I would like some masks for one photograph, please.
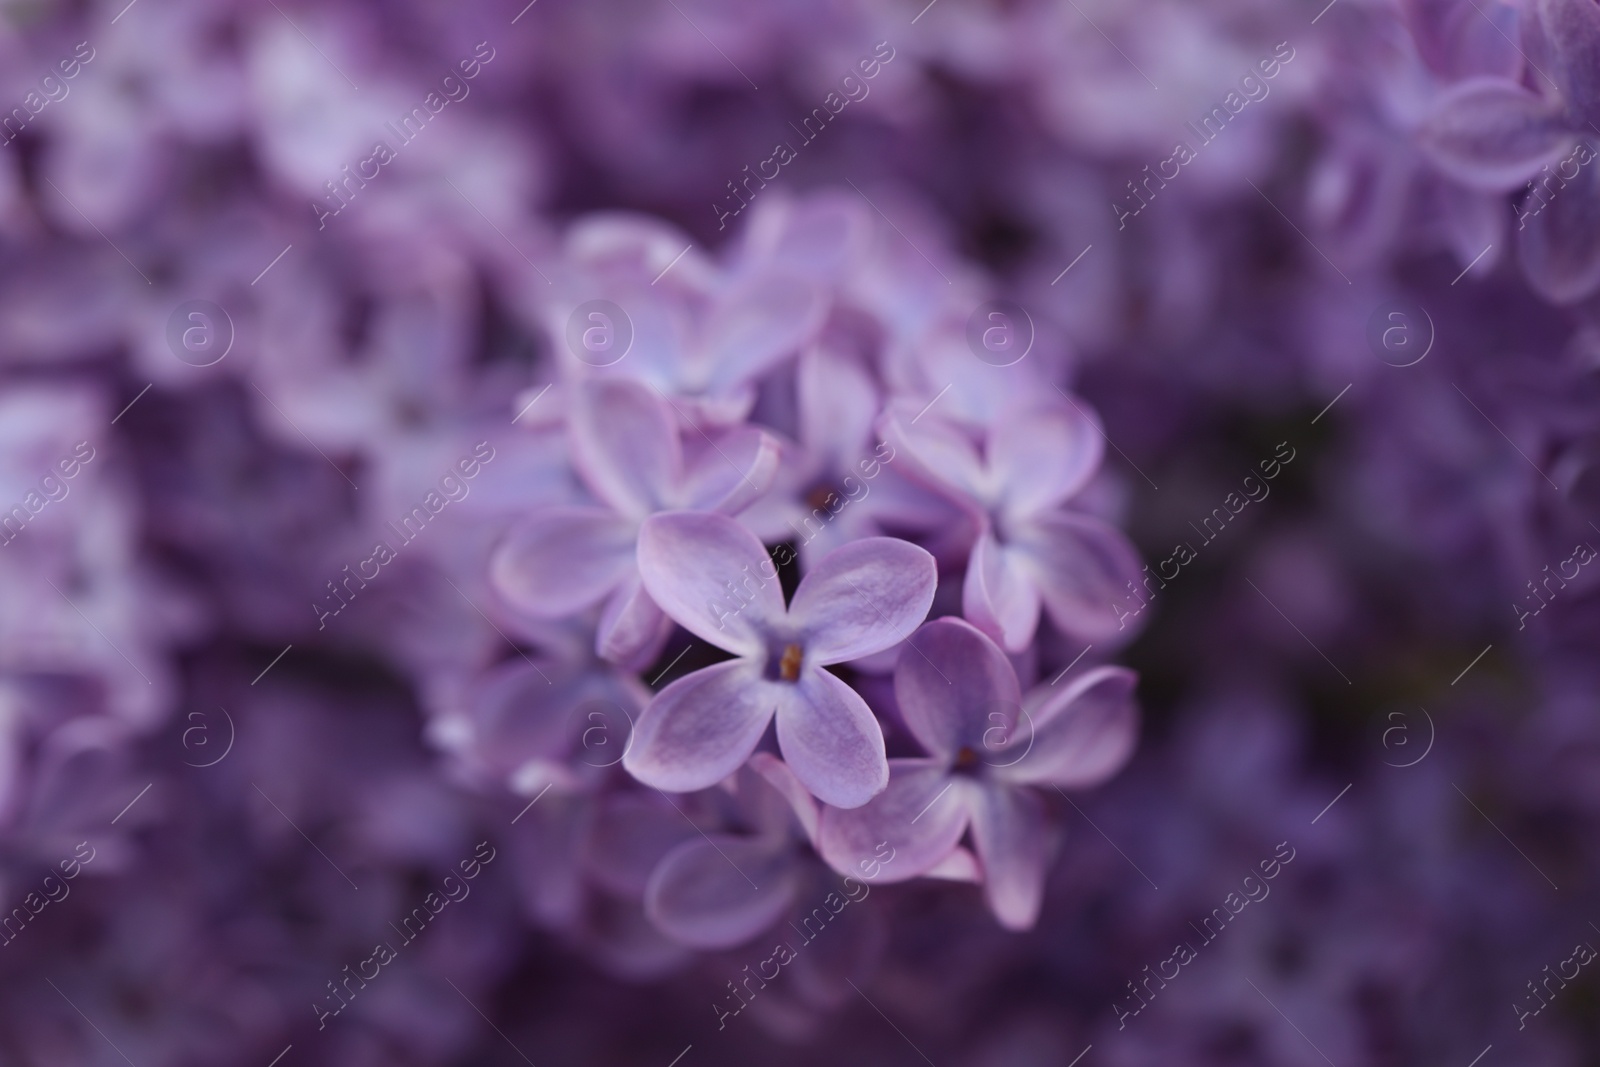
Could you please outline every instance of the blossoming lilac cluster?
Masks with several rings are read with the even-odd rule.
[[[920,293],[895,293],[886,263],[902,240],[847,193],[763,202],[726,265],[698,256],[687,238],[651,221],[607,216],[575,222],[566,239],[568,279],[549,306],[550,335],[563,367],[537,424],[570,459],[573,485],[512,526],[490,562],[495,589],[520,614],[592,631],[593,666],[561,664],[564,693],[586,693],[620,672],[655,681],[693,649],[721,659],[662,686],[639,708],[619,763],[635,781],[664,794],[712,790],[759,754],[822,858],[845,874],[887,846],[898,854],[887,882],[927,875],[981,882],[998,919],[1016,929],[1036,922],[1050,853],[1051,819],[1039,787],[1084,788],[1112,776],[1133,750],[1133,676],[1114,667],[1083,668],[1070,683],[1023,692],[1018,679],[1063,667],[1040,649],[1041,626],[1052,628],[1055,648],[1111,645],[1119,630],[1109,594],[1138,577],[1137,557],[1122,534],[1083,504],[1101,461],[1102,433],[1083,405],[1055,381],[1044,357],[998,367],[967,346],[962,312],[978,301],[925,285]],[[648,912],[667,933],[689,927],[683,908],[713,910],[706,886],[739,877],[737,865],[710,851],[697,860],[690,900],[646,894]],[[742,938],[759,933],[735,884],[721,889]],[[524,793],[574,776],[559,766],[530,777],[512,778]],[[523,714],[572,718],[559,697]],[[888,760],[885,735],[907,757]],[[667,855],[653,880],[676,868]]]

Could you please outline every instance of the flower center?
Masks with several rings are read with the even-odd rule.
[[[963,746],[956,755],[955,766],[960,769],[969,769],[975,766],[979,761],[978,755],[970,746]]]
[[[805,498],[805,504],[814,511],[826,511],[830,510],[828,506],[830,498],[837,500],[839,496],[838,488],[827,481],[816,483],[808,492]]]
[[[781,680],[789,682],[798,682],[802,659],[802,650],[800,644],[790,643],[785,646],[779,662],[779,676]]]

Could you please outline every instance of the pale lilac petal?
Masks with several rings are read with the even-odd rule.
[[[820,855],[839,873],[877,884],[901,882],[924,874],[946,860],[965,832],[969,818],[968,800],[974,784],[951,775],[945,763],[939,760],[897,759],[891,762],[889,783],[885,790],[864,806],[848,810],[830,807],[823,810],[819,833]]]
[[[1548,200],[1530,192],[1521,204],[1518,236],[1521,261],[1531,287],[1554,303],[1569,304],[1585,298],[1600,287],[1600,163],[1586,141],[1571,165],[1551,168],[1561,178],[1584,158],[1589,159],[1565,185],[1544,193]]]
[[[1573,139],[1564,124],[1559,108],[1508,79],[1481,77],[1463,80],[1445,91],[1419,132],[1420,143],[1440,168],[1458,181],[1488,191],[1508,191],[1524,183],[1545,165],[1556,162],[1569,149]]]
[[[962,429],[941,419],[934,409],[939,401],[935,400],[921,407],[902,401],[893,403],[879,422],[879,433],[891,446],[898,469],[924,483],[942,491],[970,508],[985,506],[993,491],[975,440]]]
[[[651,876],[645,894],[645,911],[657,928],[676,941],[697,949],[721,949],[743,944],[774,925],[789,908],[795,896],[798,879],[795,857],[786,844],[755,838],[715,835],[687,840],[666,856]]]
[[[634,530],[630,523],[611,512],[600,509],[567,507],[546,509],[512,529],[494,552],[490,562],[490,577],[500,595],[515,608],[539,617],[563,617],[583,610],[599,601],[634,572]]]
[[[741,426],[716,435],[689,465],[684,488],[683,504],[691,509],[736,514],[767,493],[776,478],[780,455],[780,442],[770,434],[751,426]]]
[[[1087,788],[1101,783],[1120,770],[1135,749],[1138,712],[1132,696],[1137,675],[1123,668],[1107,666],[1087,671],[1067,686],[1043,686],[1031,692],[1025,705],[1028,712],[1017,739],[1028,742],[1025,748],[1019,745],[1016,763],[997,765],[994,773],[1008,782],[1049,784],[1066,788]]]
[[[824,343],[805,352],[798,361],[796,381],[800,423],[800,442],[830,470],[846,469],[869,450],[875,421],[879,413],[878,389],[860,361],[843,354]]]
[[[1481,74],[1515,78],[1522,69],[1523,60],[1516,43],[1520,33],[1517,8],[1491,0],[1483,4],[1476,0],[1402,0],[1401,7],[1420,54],[1432,70],[1450,80]]]
[[[777,739],[785,761],[815,797],[835,807],[852,808],[864,804],[887,785],[888,771],[882,729],[865,701],[847,684],[824,669],[803,667],[798,683],[771,683],[769,689],[781,693],[777,711]]]
[[[986,753],[985,735],[998,726],[1011,734],[1021,705],[1021,692],[1011,663],[993,641],[970,624],[952,616],[932,621],[915,634],[895,668],[895,698],[907,729],[930,754],[952,764],[964,745],[977,755]]]
[[[963,585],[963,613],[968,620],[1013,652],[1020,652],[1032,642],[1039,622],[1041,599],[1035,578],[1023,556],[1016,550],[1001,545],[990,531],[985,531],[973,547]]]
[[[957,846],[947,858],[925,872],[925,877],[977,884],[982,882],[982,870],[974,854],[965,848]]]
[[[799,270],[809,277],[831,280],[845,271],[851,256],[861,252],[872,231],[872,221],[864,204],[856,194],[823,192],[785,205],[766,200],[746,231],[745,250],[748,255],[781,262],[786,269]]]
[[[714,646],[745,656],[765,656],[765,632],[785,618],[785,608],[775,566],[763,545],[735,520],[718,514],[677,512],[653,516],[641,526],[638,543],[638,565],[646,590],[663,611],[686,629]]]
[[[1065,511],[1034,518],[1016,537],[1016,550],[1022,553],[1052,621],[1066,633],[1089,641],[1110,640],[1128,632],[1119,624],[1115,606],[1125,601],[1130,581],[1136,583],[1143,577],[1136,551],[1122,533],[1095,517]]]
[[[672,505],[672,499],[683,476],[682,452],[674,415],[651,387],[627,378],[611,377],[584,382],[575,392],[570,427],[573,462],[594,494],[620,512],[637,518]]]
[[[651,876],[668,853],[690,839],[703,840],[671,802],[654,792],[611,793],[597,808],[583,848],[584,868],[597,884],[619,896],[642,900]]]
[[[800,582],[789,608],[790,623],[804,635],[807,660],[816,666],[855,660],[893,646],[913,632],[927,616],[937,585],[937,568],[931,553],[906,541],[887,537],[872,537],[850,542],[824,556]]]
[[[1004,507],[1009,515],[1027,516],[1057,505],[1079,492],[1100,466],[1103,454],[1103,439],[1098,424],[1082,406],[1063,402],[1003,415],[991,434],[988,451],[991,472],[1002,488]]]
[[[595,807],[586,797],[565,795],[553,790],[506,832],[512,866],[512,876],[528,914],[536,921],[556,927],[574,922],[581,911],[585,894],[581,867],[577,860],[595,813]]]
[[[1026,930],[1034,926],[1041,908],[1049,844],[1041,800],[1029,790],[1000,787],[975,788],[970,802],[973,838],[983,872],[985,896],[998,921],[1009,930]]]
[[[776,707],[775,684],[763,681],[759,667],[746,660],[734,660],[710,666],[673,682],[655,696],[639,715],[631,745],[622,761],[625,769],[642,783],[667,791],[684,792],[710,787],[736,771],[753,752]]]
[[[1539,0],[1538,12],[1545,36],[1558,61],[1554,66],[1565,93],[1583,122],[1600,122],[1600,10],[1592,0]]]
[[[627,671],[641,671],[656,659],[671,632],[671,623],[645,590],[637,573],[627,577],[609,598],[596,630],[595,654]]]
[[[815,845],[820,814],[819,808],[814,798],[788,765],[769,753],[757,752],[749,761],[750,767],[774,790],[782,796],[809,840]]]
[[[738,288],[716,304],[705,327],[703,356],[709,379],[706,384],[721,387],[739,384],[759,376],[785,357],[793,354],[809,341],[822,324],[827,304],[820,289],[813,283],[798,276],[779,273],[766,273],[740,283]]]

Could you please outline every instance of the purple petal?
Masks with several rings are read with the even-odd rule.
[[[796,276],[770,273],[747,281],[716,305],[705,327],[704,355],[711,385],[726,387],[758,377],[783,358],[797,352],[820,328],[827,304],[820,290],[812,283]]]
[[[1431,69],[1449,80],[1480,74],[1499,75],[1515,79],[1522,68],[1523,60],[1515,43],[1520,34],[1517,8],[1493,1],[1481,4],[1474,0],[1402,0],[1401,6],[1421,56]]]
[[[774,694],[777,684],[763,681],[759,667],[746,660],[733,660],[692,673],[668,685],[641,711],[623,767],[639,781],[665,791],[684,792],[710,787],[734,772],[751,755],[770,719],[777,702]]]
[[[910,646],[903,651],[894,672],[895,695],[905,726],[930,754],[952,763],[963,746],[981,751],[985,734],[996,725],[1013,726],[1021,704],[1021,692],[1011,663],[993,641],[969,623],[949,616],[929,622],[913,637]]]
[[[918,546],[896,538],[870,537],[845,544],[824,556],[798,586],[789,609],[790,622],[804,634],[806,657],[815,666],[855,660],[892,647],[914,631],[927,616],[937,586],[937,569],[933,556]]]
[[[1027,930],[1035,924],[1041,907],[1046,870],[1047,836],[1042,803],[1030,790],[1001,787],[974,788],[971,802],[973,839],[983,871],[985,895],[991,909],[1002,925],[1011,930]]]
[[[1026,554],[1026,562],[1052,621],[1066,633],[1088,640],[1111,639],[1124,631],[1113,606],[1126,600],[1128,584],[1141,579],[1141,566],[1136,552],[1124,535],[1096,517],[1065,511],[1034,518],[1017,536],[1017,548]]]
[[[650,387],[626,378],[612,377],[585,382],[576,390],[570,425],[573,462],[593,493],[618,511],[637,518],[672,505],[672,498],[682,478],[683,457],[673,414]]]
[[[596,631],[595,649],[598,656],[628,671],[641,671],[654,661],[671,632],[670,622],[644,589],[640,577],[635,574],[629,576],[611,595],[603,612]]]
[[[577,858],[595,813],[594,805],[585,797],[564,795],[552,789],[552,794],[530,809],[527,815],[507,833],[512,859],[512,874],[527,911],[536,921],[558,927],[574,922],[581,910],[585,894]]]
[[[851,255],[860,253],[872,230],[872,222],[862,201],[852,193],[824,193],[760,213],[746,230],[746,250],[753,256],[761,256],[783,263],[785,267],[799,270],[808,276],[832,279],[845,271]]]
[[[744,837],[717,835],[688,840],[669,853],[651,875],[645,897],[646,914],[663,933],[688,946],[701,949],[727,949],[747,942],[776,923],[789,908],[796,894],[797,874],[794,855],[785,844]]]
[[[1013,783],[1046,783],[1068,788],[1087,788],[1105,781],[1123,767],[1136,745],[1138,715],[1133,695],[1137,675],[1125,669],[1107,666],[1088,671],[1063,688],[1042,687],[1030,693],[1022,736],[1032,739],[1024,754],[1012,765],[996,767],[996,775]]]
[[[703,840],[678,811],[658,793],[632,792],[608,795],[598,807],[585,842],[583,857],[585,869],[595,882],[613,894],[636,899],[643,899],[651,876],[668,853],[687,840]]]
[[[491,579],[500,595],[516,608],[539,617],[559,617],[571,615],[593,605],[633,573],[635,533],[630,523],[609,511],[587,508],[564,507],[547,509],[513,528],[494,552],[490,565]]]
[[[1003,415],[991,435],[988,452],[991,472],[1003,489],[1007,513],[1024,517],[1055,506],[1079,492],[1100,466],[1103,453],[1103,439],[1097,422],[1080,406],[1064,403]]]
[[[1592,0],[1538,0],[1538,14],[1545,36],[1557,60],[1555,65],[1557,76],[1561,78],[1563,91],[1585,122],[1600,122],[1600,10]]]
[[[882,729],[864,700],[841,679],[815,666],[802,670],[798,683],[771,683],[769,688],[781,694],[777,710],[777,739],[784,758],[801,782],[820,800],[835,807],[853,808],[865,803],[886,787],[888,772]]]
[[[690,464],[684,489],[684,501],[691,509],[736,514],[764,495],[771,487],[777,475],[780,455],[780,443],[775,437],[752,426],[741,426],[721,434]]]
[[[947,858],[925,872],[925,877],[976,884],[982,883],[982,870],[975,856],[968,849],[957,846]]]
[[[798,360],[796,381],[800,423],[799,440],[828,469],[844,468],[868,451],[879,404],[877,387],[860,362],[841,353],[825,343],[808,351]]]
[[[971,507],[986,501],[990,482],[975,441],[961,429],[939,418],[929,405],[923,408],[897,401],[879,422],[880,433],[894,448],[894,459],[903,460],[898,468],[925,484],[940,490]]]
[[[824,808],[819,835],[821,856],[839,873],[878,884],[905,881],[935,868],[955,849],[968,824],[971,783],[951,776],[945,762],[938,760],[898,759],[890,762],[889,784],[884,791],[864,806],[852,809]]]
[[[642,525],[638,543],[638,564],[647,592],[669,617],[708,643],[741,656],[765,655],[765,631],[785,618],[785,609],[774,563],[761,543],[734,519],[710,513],[675,512],[653,516]]]
[[[1466,79],[1445,90],[1419,133],[1421,145],[1442,170],[1465,184],[1488,191],[1509,191],[1564,155],[1573,141],[1558,108],[1530,91],[1506,79],[1481,77]]]
[[[1020,652],[1031,644],[1038,625],[1041,603],[1040,593],[1028,568],[1026,559],[1017,551],[1000,545],[991,532],[985,531],[973,547],[963,585],[963,614],[975,625],[1014,652]]]
[[[819,810],[816,801],[788,765],[769,753],[758,752],[749,760],[749,766],[774,790],[783,797],[809,840],[815,845],[819,816]]]
[[[1553,170],[1557,180],[1535,183],[1539,193],[1530,192],[1520,205],[1519,248],[1524,269],[1531,286],[1552,303],[1569,304],[1585,298],[1600,287],[1600,163],[1588,141],[1578,145],[1579,155],[1561,161]],[[1569,180],[1565,174],[1576,166],[1576,172]]]

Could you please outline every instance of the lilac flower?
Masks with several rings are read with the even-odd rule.
[[[750,756],[775,715],[779,748],[801,782],[821,800],[845,808],[861,805],[884,787],[888,776],[882,732],[868,705],[843,680],[822,668],[878,653],[904,640],[926,616],[937,584],[933,558],[923,549],[898,539],[879,537],[858,540],[829,553],[804,577],[786,609],[772,560],[756,538],[732,519],[720,515],[680,513],[655,516],[644,523],[639,539],[639,567],[647,592],[672,619],[700,638],[739,657],[681,678],[661,691],[642,712],[624,767],[647,784],[677,792],[709,787],[729,775]]]
[[[819,284],[781,262],[762,261],[745,270],[723,270],[693,251],[693,242],[674,229],[654,221],[606,213],[581,220],[568,234],[566,248],[580,274],[546,310],[547,325],[570,371],[585,376],[595,370],[567,346],[566,329],[570,317],[596,290],[613,297],[627,316],[634,335],[628,350],[602,362],[600,374],[633,378],[670,397],[682,420],[724,426],[741,420],[756,400],[755,382],[814,338],[825,317],[828,303]]]
[[[543,510],[512,530],[491,563],[497,588],[515,607],[539,617],[564,617],[604,602],[596,638],[597,654],[622,665],[643,666],[666,635],[664,617],[641,585],[634,558],[639,526],[653,512],[690,508],[737,513],[770,485],[778,461],[775,440],[757,428],[743,427],[724,432],[691,458],[686,458],[672,411],[646,386],[619,378],[581,384],[573,397],[570,436],[574,466],[599,505],[554,507]]]
[[[881,411],[878,389],[862,362],[823,343],[802,354],[796,365],[797,446],[786,448],[773,489],[739,517],[766,541],[793,540],[806,567],[833,549],[859,538],[881,533],[886,528],[902,532],[935,530],[954,516],[947,500],[895,472],[896,451],[886,441],[873,444],[874,430]]]
[[[725,948],[746,943],[774,924],[792,906],[804,872],[802,843],[814,844],[818,818],[817,804],[787,765],[766,753],[756,753],[733,780],[741,818],[748,832],[689,837],[663,855],[651,874],[645,896],[646,911],[655,925],[671,938],[694,948]]]
[[[1103,443],[1097,424],[1076,405],[1047,403],[1004,412],[982,439],[934,416],[904,418],[910,412],[892,409],[885,421],[885,435],[903,446],[922,477],[951,495],[975,521],[978,532],[970,554],[963,590],[963,615],[1010,651],[1022,652],[1033,640],[1042,607],[1062,630],[1095,642],[1110,639],[1121,629],[1112,605],[1140,571],[1135,552],[1120,533],[1098,518],[1061,506],[1084,488],[1100,464]]]
[[[1600,11],[1591,0],[1543,0],[1528,20],[1525,39],[1536,43],[1555,72],[1554,79],[1540,71],[1537,93],[1516,81],[1517,69],[1504,76],[1471,76],[1444,91],[1419,132],[1420,144],[1445,174],[1471,188],[1497,193],[1511,191],[1533,179],[1521,207],[1517,238],[1524,272],[1532,288],[1553,303],[1573,303],[1593,293],[1600,284],[1600,181],[1594,162],[1597,153],[1588,139],[1600,117],[1600,81],[1593,72],[1600,50]]]
[[[852,810],[824,809],[819,836],[823,857],[838,870],[848,872],[885,840],[896,850],[896,862],[884,869],[885,880],[900,881],[935,871],[950,858],[970,827],[988,903],[1001,923],[1011,929],[1029,929],[1039,914],[1046,871],[1048,832],[1044,805],[1031,787],[1084,788],[1098,784],[1116,772],[1131,754],[1135,738],[1134,676],[1123,668],[1105,667],[1089,670],[1065,688],[1040,687],[1023,698],[1014,670],[1001,649],[972,625],[952,617],[929,622],[916,634],[913,646],[920,654],[902,654],[895,672],[896,696],[907,727],[929,756],[891,760],[888,788],[864,806]],[[1024,755],[1011,759],[1009,751],[1025,740]]]

